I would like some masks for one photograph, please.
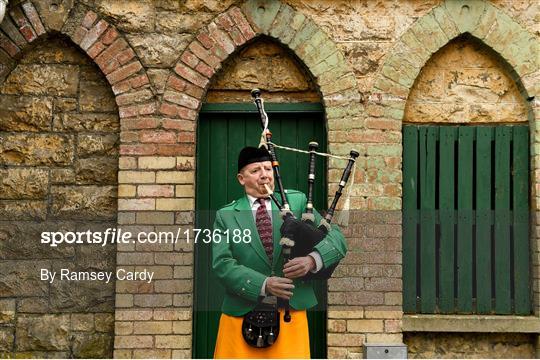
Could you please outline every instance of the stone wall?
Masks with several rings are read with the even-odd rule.
[[[112,135],[104,130],[114,119],[120,126],[118,189],[118,221],[126,231],[166,230],[193,225],[196,131],[198,111],[205,101],[240,100],[245,95],[230,89],[239,85],[246,90],[274,75],[264,64],[277,62],[278,75],[296,80],[288,86],[263,83],[277,101],[321,101],[325,107],[330,152],[343,156],[353,147],[361,151],[351,200],[352,210],[370,210],[372,217],[353,217],[347,233],[351,250],[329,284],[329,357],[361,357],[363,342],[401,342],[401,251],[400,216],[402,196],[401,177],[401,128],[403,120],[417,121],[411,110],[426,103],[414,84],[429,83],[437,69],[453,70],[449,60],[458,53],[478,62],[470,67],[491,73],[487,86],[481,74],[466,77],[465,83],[493,100],[509,100],[516,110],[504,116],[505,121],[522,121],[523,106],[532,129],[536,129],[539,78],[538,49],[538,3],[532,0],[456,1],[329,1],[189,0],[68,0],[54,3],[48,0],[12,1],[0,34],[0,79],[8,78],[4,86],[10,94],[25,91],[15,77],[29,80],[28,95],[1,101],[9,113],[0,117],[12,128],[1,161],[9,161],[2,179],[45,177],[51,185],[44,189],[37,180],[14,191],[22,201],[2,200],[1,215],[31,214],[33,218],[66,217],[95,212],[54,203],[74,196],[73,180],[80,195],[112,185],[88,184],[77,166],[91,167],[100,158],[100,170],[110,164],[87,147],[77,131],[103,136],[102,150],[111,149]],[[191,313],[193,285],[193,248],[189,246],[152,246],[143,243],[118,246],[117,265],[126,268],[150,268],[160,275],[153,284],[118,282],[116,286],[115,357],[191,357]],[[49,126],[67,125],[66,135],[36,136],[45,130],[48,117],[42,114],[68,113],[73,105],[68,101],[56,107],[54,99],[71,99],[77,82],[77,110],[100,103],[104,96],[85,101],[84,80],[70,75],[76,64],[58,62],[62,66],[36,67],[24,50],[49,33],[64,34],[94,61],[104,75],[119,108],[94,118],[104,129],[84,128],[85,120],[75,116],[61,116]],[[100,315],[82,317],[84,325],[58,310],[58,314],[23,320],[42,328],[53,318],[57,325],[52,335],[60,356],[67,356],[66,334],[81,329],[102,329]],[[25,295],[8,295],[3,307],[2,339],[12,346],[18,316],[12,315]],[[536,315],[540,314],[540,243],[537,228],[532,231],[533,286]],[[531,192],[535,211],[539,206],[536,190],[539,179],[536,131],[532,131]],[[339,182],[343,162],[329,161],[329,195]],[[498,107],[487,106],[474,121],[500,117]],[[484,44],[482,49],[464,38],[444,45],[468,32]],[[36,148],[25,144],[39,144],[40,148],[63,148],[57,153],[31,152]],[[50,259],[78,255],[73,248],[70,253],[50,255]],[[13,258],[11,270],[29,263]],[[465,89],[450,82],[459,97]],[[99,214],[112,215],[116,209],[109,207]],[[519,98],[507,74],[518,84]],[[29,292],[45,287],[37,281]],[[258,75],[252,81],[245,68]],[[38,161],[24,169],[23,161]],[[52,348],[48,345],[35,345],[35,349]],[[47,104],[33,98],[53,99]],[[31,118],[17,113],[33,112]],[[93,330],[79,330],[91,335]]]
[[[528,121],[528,109],[515,81],[508,72],[507,66],[494,51],[469,36],[463,36],[452,41],[432,56],[417,78],[409,96],[403,120],[407,122],[424,123],[511,123]]]
[[[234,102],[239,103],[252,101],[250,91],[256,87],[265,93],[265,101],[285,103],[298,102],[319,102],[320,98],[312,79],[310,75],[294,57],[286,51],[284,47],[268,39],[262,38],[249,45],[231,57],[215,77],[206,96],[206,102],[210,103],[223,102]]]
[[[34,48],[26,52],[0,88],[0,240],[0,309],[2,314],[0,324],[0,351],[5,354],[27,357],[112,357],[114,297],[114,283],[55,281],[51,283],[40,280],[40,269],[55,271],[65,268],[75,271],[91,269],[109,271],[115,270],[115,246],[83,245],[60,245],[54,248],[40,242],[41,232],[98,230],[116,226],[118,153],[119,131],[118,111],[111,90],[100,71],[70,42],[60,37],[51,37],[38,42]]]
[[[460,333],[406,333],[404,336],[404,341],[408,346],[408,353],[410,358],[521,358],[525,359],[530,358],[536,358],[534,344],[536,335],[504,333],[498,334]]]

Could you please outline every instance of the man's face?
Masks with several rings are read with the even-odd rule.
[[[273,171],[271,161],[266,161],[262,162],[257,162],[246,165],[237,175],[238,182],[244,187],[246,193],[256,198],[267,197],[268,194],[263,184],[267,184],[272,191],[274,187]]]

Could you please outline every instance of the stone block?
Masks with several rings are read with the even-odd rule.
[[[77,131],[94,131],[115,132],[120,129],[120,122],[117,114],[98,114],[100,113],[91,114],[62,114],[54,117],[53,123],[54,127],[54,130]]]
[[[27,315],[18,316],[16,328],[17,336],[15,346],[16,351],[52,350],[69,350],[69,328],[70,326],[69,315],[41,315],[39,316]]]
[[[37,169],[11,168],[7,170],[0,170],[0,198],[5,199],[40,199],[45,197],[47,193],[48,183],[48,174],[47,170]]]
[[[39,298],[35,297],[25,298],[19,298],[17,305],[17,311],[19,314],[24,313],[39,314],[50,313],[49,299],[47,294],[46,297]]]
[[[269,31],[270,27],[280,8],[280,2],[268,2],[257,0],[252,0],[245,3],[242,8],[243,11],[246,16],[259,32],[266,33]]]
[[[436,6],[431,13],[431,14],[437,23],[444,33],[447,39],[452,40],[461,33],[451,16],[447,12],[445,6]]]
[[[68,165],[73,161],[74,153],[73,145],[74,147],[73,137],[69,136],[52,134],[4,134],[0,136],[0,161],[7,165],[35,165],[39,166],[62,165]]]
[[[135,0],[128,0],[121,4],[113,2],[106,2],[100,3],[97,7],[97,9],[102,16],[109,17],[116,20],[116,26],[121,30],[128,32],[134,32],[141,33],[153,31],[156,17],[156,8],[152,2],[148,2]]]
[[[76,183],[82,185],[115,185],[117,182],[117,169],[118,162],[116,157],[94,157],[90,158],[78,159],[75,164],[75,175]]]
[[[116,219],[117,189],[115,186],[51,186],[51,216],[55,218],[72,219],[86,219],[90,218],[97,219]]]
[[[114,280],[109,283],[93,281],[81,281],[77,283],[71,283],[67,281],[56,281],[51,285],[50,294],[51,311],[56,312],[77,312],[100,311],[112,311],[114,308]],[[88,271],[88,268],[70,268],[68,264],[64,267],[74,271]],[[60,271],[59,267],[54,271]]]
[[[447,13],[451,16],[460,32],[461,33],[473,31],[476,27],[485,10],[486,3],[481,1],[475,1],[462,0],[458,1],[453,1],[449,3],[445,3],[444,6],[446,7]]]
[[[42,268],[49,269],[51,265],[49,261],[24,260],[8,261],[5,260],[0,263],[0,268],[3,275],[0,279],[0,293],[4,296],[18,297],[19,296],[45,296],[48,292],[48,287],[47,282],[41,281],[39,275]]]
[[[3,299],[1,300],[0,301],[0,324],[3,325],[13,325],[13,323],[15,319],[15,300],[13,299]]]
[[[0,118],[2,118],[0,125],[0,130],[5,131],[46,131],[51,129],[52,125],[52,101],[46,98],[42,98],[21,96],[0,96]]]
[[[66,0],[53,6],[48,2],[39,2],[33,3],[35,6],[37,11],[40,15],[41,20],[45,28],[59,32],[67,19],[72,8],[75,0]]]
[[[113,337],[109,334],[91,333],[73,334],[72,346],[73,356],[77,358],[106,358],[112,356],[113,348]]]
[[[137,54],[143,65],[153,67],[169,67],[173,66],[179,55],[178,50],[186,47],[191,36],[187,34],[174,35],[150,33],[152,34],[147,34],[127,35],[127,38],[133,48]]]
[[[8,94],[25,94],[55,96],[77,96],[79,82],[78,68],[72,65],[60,65],[46,64],[33,65],[19,64],[12,72],[3,85],[3,93]]]
[[[110,85],[103,81],[81,81],[80,87],[79,104],[80,110],[86,112],[116,112],[117,110],[114,96],[111,92]]]
[[[11,352],[13,348],[13,344],[15,340],[15,335],[14,337],[15,328],[13,327],[0,327],[0,351],[4,351]]]
[[[80,331],[90,331],[94,329],[94,314],[81,314],[73,313],[75,314],[71,314],[71,330]]]
[[[118,155],[118,135],[114,134],[108,134],[104,135],[98,134],[78,134],[78,141],[77,152],[79,157],[114,155]]]

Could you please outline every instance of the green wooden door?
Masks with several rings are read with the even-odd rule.
[[[206,104],[200,113],[197,137],[196,212],[196,227],[203,229],[212,227],[216,210],[222,206],[243,195],[243,189],[236,180],[237,156],[242,146],[258,146],[261,132],[259,118],[254,104]],[[221,303],[224,291],[211,270],[211,245],[198,244],[195,248],[195,269],[193,349],[193,357],[198,358],[212,358],[216,339]],[[323,110],[321,104],[266,104],[274,142],[282,145],[306,149],[309,141],[317,141],[320,145],[320,151],[326,151],[326,137]],[[319,305],[308,312],[310,331],[311,355],[317,358],[326,358],[326,282],[319,282],[316,286]],[[284,187],[307,192],[307,155],[278,149],[277,154],[279,160]],[[317,174],[314,195],[315,206],[319,209],[326,207],[326,161],[320,157],[317,162]]]

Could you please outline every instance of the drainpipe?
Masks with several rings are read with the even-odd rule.
[[[0,0],[0,23],[1,23],[4,17],[6,8],[8,3],[8,0]]]

